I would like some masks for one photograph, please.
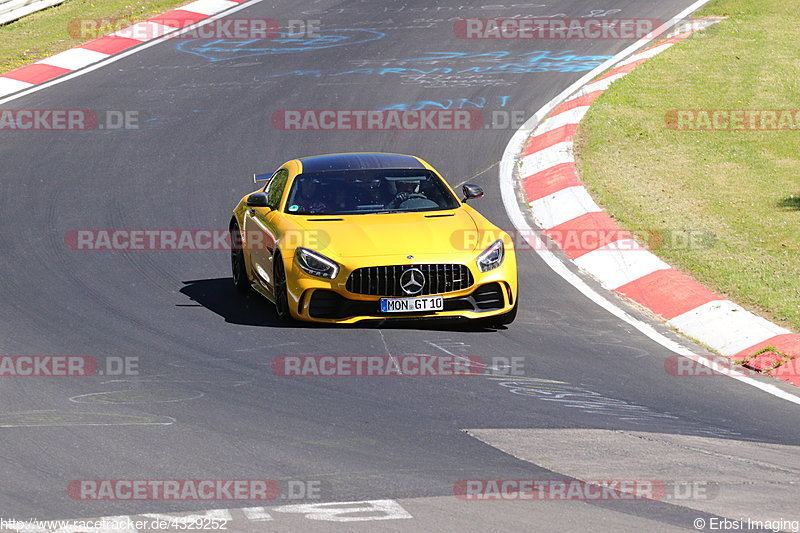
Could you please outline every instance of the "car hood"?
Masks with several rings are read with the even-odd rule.
[[[297,222],[305,229],[318,235],[319,246],[317,250],[324,254],[342,258],[373,256],[440,254],[449,254],[471,252],[475,250],[480,239],[476,238],[478,226],[472,216],[464,208],[451,211],[355,215],[333,215],[305,216]]]

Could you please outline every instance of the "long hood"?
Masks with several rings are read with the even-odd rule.
[[[441,212],[306,217],[300,222],[305,229],[312,231],[319,236],[318,251],[329,256],[344,258],[378,256],[468,253],[474,251],[482,240],[478,235],[478,226],[472,216],[464,209],[457,209],[453,211]]]

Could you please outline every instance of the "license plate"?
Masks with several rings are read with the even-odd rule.
[[[426,297],[406,298],[384,298],[380,299],[380,306],[381,312],[386,313],[416,312],[439,311],[444,310],[444,301],[442,296],[430,296]]]

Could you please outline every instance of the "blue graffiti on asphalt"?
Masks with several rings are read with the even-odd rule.
[[[176,46],[176,50],[200,56],[213,62],[235,59],[252,56],[280,54],[323,49],[364,43],[384,38],[385,34],[379,31],[364,29],[333,29],[318,31],[316,37],[300,36],[293,36],[289,34],[283,34],[280,38],[272,39],[252,39],[242,40],[222,39],[210,41],[206,39],[192,39],[183,41]]]
[[[493,97],[491,100],[486,97],[480,97],[447,99],[442,101],[424,100],[395,104],[381,108],[384,110],[393,110],[414,111],[428,109],[442,109],[447,110],[456,109],[460,110],[465,109],[485,109],[488,104],[496,103],[498,108],[505,108],[511,96]]]
[[[379,76],[392,75],[469,74],[522,74],[542,72],[581,72],[591,70],[613,56],[604,55],[580,56],[567,51],[554,54],[550,51],[535,51],[523,53],[514,53],[506,51],[475,54],[456,52],[429,52],[422,56],[408,59],[394,60],[397,65],[412,62],[422,62],[443,63],[450,66],[437,66],[433,65],[429,68],[412,68],[400,66],[365,67],[336,72],[325,72],[321,70],[295,70],[272,74],[266,77],[303,76],[315,77],[357,75],[375,75]],[[466,67],[464,62],[468,60],[488,63],[486,64]],[[511,61],[497,62],[505,59],[511,59]]]

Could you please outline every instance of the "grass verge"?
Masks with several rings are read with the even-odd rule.
[[[117,18],[135,21],[143,20],[186,3],[190,0],[67,0],[62,4],[34,13],[16,21],[0,26],[0,74],[74,47],[92,39],[80,38],[69,34],[68,24],[75,19],[90,18]],[[119,28],[112,28],[109,32]]]
[[[800,129],[785,131],[691,131],[671,129],[666,118],[670,110],[703,109],[722,110],[792,110],[800,108],[800,41],[796,29],[796,6],[784,0],[713,0],[698,15],[730,17],[650,60],[619,81],[598,99],[584,119],[576,140],[579,173],[596,200],[623,226],[636,230],[663,230],[673,237],[655,252],[669,263],[732,300],[783,325],[800,331]],[[695,239],[695,246],[684,246],[678,235],[689,233],[713,238]]]

